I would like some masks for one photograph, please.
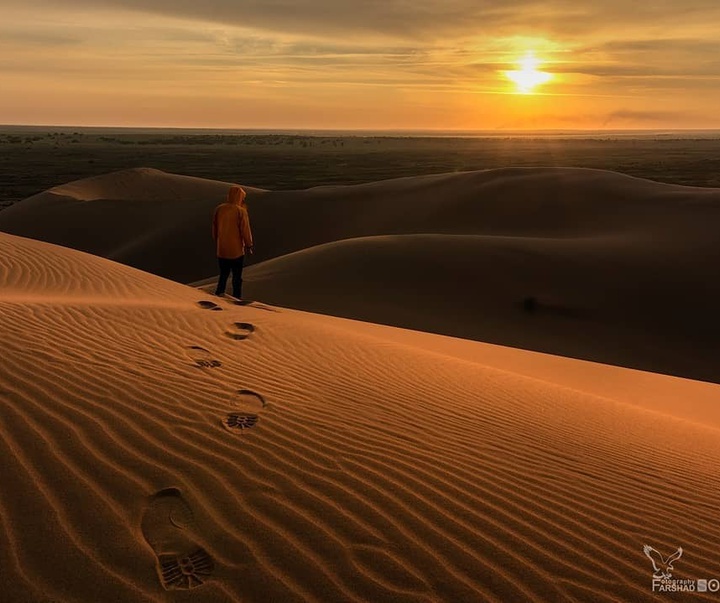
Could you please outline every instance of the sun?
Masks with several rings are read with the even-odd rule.
[[[518,62],[520,70],[506,71],[505,75],[516,84],[517,92],[523,94],[531,94],[536,87],[547,82],[552,79],[552,74],[539,70],[540,61],[535,57],[533,52],[528,52],[523,59]]]

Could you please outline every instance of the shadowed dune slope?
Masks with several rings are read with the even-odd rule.
[[[472,235],[407,235],[359,238],[318,246],[258,264],[245,271],[245,296],[271,303],[311,311],[478,340],[709,381],[720,381],[718,346],[720,293],[706,249],[676,240],[672,246],[654,239],[640,240],[631,234],[578,238],[550,238]],[[213,290],[214,278],[204,282],[206,290]]]
[[[198,178],[171,174],[148,168],[139,168],[110,173],[61,185],[17,203],[0,213],[0,231],[33,238],[84,251],[183,282],[197,273],[206,275],[214,264],[214,246],[210,234],[210,222],[214,207],[225,200],[230,184]],[[262,191],[247,187],[249,195]]]
[[[719,387],[441,337],[283,309],[208,300],[196,290],[97,257],[14,236],[0,234],[0,455],[0,556],[4,601],[243,601],[386,602],[487,601],[657,601],[651,590],[653,568],[642,547],[649,544],[666,556],[681,546],[685,552],[673,571],[679,580],[720,576],[716,511],[720,504],[718,416]],[[607,369],[625,389],[607,388]],[[693,601],[715,601],[713,593],[694,593]]]
[[[720,192],[716,190],[668,185],[599,170],[572,168],[511,168],[403,178],[360,185],[319,187],[301,191],[272,192],[249,188],[248,202],[258,246],[255,262],[341,239],[392,234],[474,234],[560,238],[632,233],[638,238],[657,237],[671,240],[677,236],[692,236],[698,245],[714,234],[714,223],[720,213]],[[78,248],[183,282],[197,281],[212,275],[216,269],[209,237],[209,218],[215,204],[223,200],[229,184],[170,174],[144,168],[108,174],[60,186],[19,203],[0,213],[0,230]]]
[[[302,191],[272,192],[250,189],[249,201],[258,254],[248,258],[246,295],[275,304],[395,325],[718,382],[720,323],[720,281],[713,276],[720,261],[720,194],[718,190],[667,185],[598,170],[565,168],[513,168],[397,179],[361,185],[322,187]],[[182,282],[196,282],[217,272],[208,226],[213,206],[223,199],[229,185],[139,168],[60,186],[0,212],[0,229],[80,248]]]

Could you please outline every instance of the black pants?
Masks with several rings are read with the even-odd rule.
[[[242,289],[242,275],[244,260],[244,255],[234,259],[218,258],[220,273],[216,290],[216,295],[221,295],[225,293],[228,277],[232,272],[232,281],[233,297],[241,299]]]

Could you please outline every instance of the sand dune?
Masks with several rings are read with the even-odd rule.
[[[425,334],[260,305],[240,306],[110,261],[23,238],[0,235],[0,337],[4,352],[0,370],[0,527],[3,600],[14,601],[448,601],[651,601],[652,564],[642,551],[645,543],[667,555],[681,546],[675,579],[720,578],[716,513],[720,500],[716,469],[720,456],[717,415],[703,422],[703,409],[720,399],[720,387],[605,366],[626,386],[616,393],[585,363],[539,355]],[[658,403],[671,390],[685,406]],[[692,600],[714,600],[717,595],[696,593]],[[633,388],[646,396],[633,404]]]
[[[245,293],[249,298],[294,308],[471,339],[711,381],[719,381],[717,342],[720,338],[720,322],[717,317],[720,291],[709,273],[703,246],[667,244],[655,239],[644,245],[631,235],[566,238],[433,234],[368,237],[325,244],[257,264],[246,271]],[[214,289],[214,278],[204,282],[208,291]]]
[[[405,178],[360,185],[318,187],[302,191],[271,192],[248,188],[253,227],[258,241],[256,262],[326,243],[357,237],[397,234],[467,234],[553,238],[577,238],[627,235],[640,242],[662,239],[664,243],[691,237],[697,246],[714,240],[713,224],[720,210],[720,191],[663,184],[599,170],[572,168],[512,168]],[[157,170],[142,168],[108,174],[60,186],[16,204],[0,213],[0,230],[76,248],[116,260],[182,282],[198,281],[215,273],[214,259],[201,254],[212,246],[207,225],[213,206],[223,199],[229,184],[163,173]]]
[[[214,207],[224,199],[231,184],[165,173],[155,169],[139,168],[116,172],[61,185],[27,199],[0,212],[0,230],[85,251],[181,281],[193,275],[208,274],[214,251],[209,224]],[[261,190],[248,187],[249,194],[258,194]]]
[[[720,337],[720,282],[714,278],[714,266],[720,265],[720,248],[715,227],[720,217],[720,191],[662,184],[598,170],[561,168],[519,168],[405,178],[354,186],[320,187],[304,191],[272,192],[250,189],[249,200],[258,253],[248,261],[246,295],[278,305],[462,337],[710,381],[720,382],[717,342]],[[217,272],[207,225],[213,206],[224,197],[228,184],[140,169],[114,173],[58,187],[0,212],[0,230],[39,238],[95,253],[182,282],[210,283],[201,279]]]

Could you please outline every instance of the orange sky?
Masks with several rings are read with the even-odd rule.
[[[720,128],[720,43],[717,39],[720,5],[716,0],[660,0],[647,6],[618,0],[591,2],[564,0],[443,0],[365,0],[361,2],[338,0],[103,0],[40,0],[31,7],[23,0],[2,0],[4,20],[0,24],[0,123],[245,128],[478,129]],[[552,74],[552,79],[523,95],[506,75],[529,52],[535,53],[539,70]]]

